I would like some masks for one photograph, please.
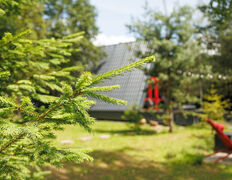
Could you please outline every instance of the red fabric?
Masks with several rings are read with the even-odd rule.
[[[153,85],[149,84],[148,95],[149,98],[152,99],[152,86]]]
[[[215,128],[222,132],[224,130],[225,126],[221,124],[217,123],[214,123]]]
[[[228,149],[228,150],[232,150],[232,142],[229,137],[225,134],[223,133],[224,127],[225,129],[224,125],[218,123],[212,122],[214,121],[210,119],[206,119],[206,120],[213,128],[216,132],[218,136],[222,141]]]
[[[144,99],[146,100],[144,101],[152,101],[155,105],[154,109],[157,110],[158,110],[158,105],[160,101],[163,101],[163,99],[159,98],[159,88],[158,84],[159,80],[155,77],[151,76],[152,77],[150,77],[152,81],[153,79],[154,89],[154,98],[153,95],[153,90],[152,85],[150,82],[148,85],[148,92],[147,90],[148,97]]]

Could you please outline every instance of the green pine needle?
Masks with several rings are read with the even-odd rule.
[[[154,62],[155,60],[155,56],[151,56],[146,58],[145,58],[141,60],[127,65],[118,69],[113,70],[106,73],[101,74],[96,76],[97,77],[94,77],[92,81],[94,85],[95,84],[98,83],[102,81],[111,77],[117,76],[125,72],[132,70],[132,69],[137,67],[143,64],[143,63]]]
[[[126,101],[110,97],[100,94],[90,91],[86,91],[82,94],[86,94],[96,99],[102,100],[102,101],[113,104],[118,105],[126,105],[127,103]]]

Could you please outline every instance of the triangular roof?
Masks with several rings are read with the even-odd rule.
[[[99,86],[120,85],[120,89],[113,90],[113,91],[101,93],[109,96],[127,101],[127,106],[122,106],[114,105],[99,101],[90,109],[93,111],[125,111],[128,105],[132,105],[137,104],[143,106],[146,93],[143,91],[146,87],[146,81],[148,77],[145,75],[143,71],[139,69],[134,70],[123,74],[123,75],[115,77],[109,80],[107,80]],[[135,51],[138,47],[146,52],[146,44],[138,42],[132,42],[130,43],[122,43],[114,45],[104,46],[103,49],[106,52],[107,56],[101,61],[99,65],[96,69],[96,74],[100,74],[126,65],[132,62],[131,60],[135,61],[139,59],[134,56]],[[147,65],[147,69],[148,67],[150,65]]]

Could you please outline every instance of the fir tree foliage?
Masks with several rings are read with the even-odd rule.
[[[77,65],[77,60],[83,64],[88,64],[88,67],[94,67],[100,59],[104,56],[104,52],[100,48],[93,45],[92,41],[99,32],[98,28],[96,25],[96,21],[97,13],[95,8],[90,2],[90,0],[48,0],[43,3],[45,8],[43,13],[46,18],[45,21],[49,30],[48,35],[50,37],[60,38],[69,34],[81,31],[85,32],[85,36],[84,36],[82,41],[74,43],[73,46],[76,47],[81,48],[81,52],[77,53],[72,53],[71,60],[69,65]]]
[[[208,95],[204,96],[203,109],[202,107],[203,114],[198,115],[204,120],[207,118],[209,118],[217,121],[221,121],[225,120],[224,118],[225,112],[226,114],[225,108],[227,108],[229,107],[229,103],[227,101],[223,101],[222,98],[222,96],[218,95],[215,89],[212,88],[209,93]]]
[[[77,51],[72,49],[68,48],[72,43],[81,40],[81,33],[76,33],[71,36],[67,36],[61,39],[52,39],[34,40],[24,39],[25,35],[31,32],[29,31],[25,31],[15,36],[10,33],[6,33],[0,41],[0,47],[1,59],[0,68],[3,74],[7,72],[10,76],[9,78],[1,79],[1,83],[5,85],[0,87],[0,92],[6,92],[11,95],[15,94],[18,95],[29,95],[34,99],[36,99],[44,103],[49,103],[57,99],[49,95],[51,91],[62,93],[62,85],[65,80],[71,82],[76,79],[70,75],[70,72],[75,71],[79,71],[83,67],[79,66],[68,68],[61,68],[60,65],[68,62],[70,60],[66,58],[70,56],[72,51]]]
[[[31,28],[30,39],[39,39],[50,38],[61,39],[65,36],[79,32],[85,32],[85,36],[83,36],[81,41],[77,41],[69,48],[80,49],[82,51],[73,51],[68,64],[64,64],[63,66],[69,67],[69,66],[86,64],[89,70],[98,63],[98,62],[105,54],[100,47],[95,46],[92,42],[95,37],[98,33],[98,28],[96,25],[96,17],[97,15],[95,7],[91,4],[89,0],[33,0],[35,1],[27,0],[22,0],[12,1],[13,3],[7,0],[2,0],[0,3],[0,8],[5,9],[6,5],[8,5],[5,14],[5,16],[0,16],[0,38],[2,38],[5,32],[10,32],[13,34],[17,34]]]
[[[44,20],[43,15],[44,10],[43,1],[37,0],[32,1],[30,0],[22,0],[12,1],[13,3],[12,4],[10,0],[4,1],[0,2],[0,8],[5,9],[6,5],[7,7],[7,11],[6,11],[4,16],[0,16],[0,37],[4,36],[4,32],[10,32],[14,34],[17,34],[28,29],[32,29],[32,33],[30,35],[31,38],[36,39],[45,38],[47,35],[47,24]]]
[[[83,33],[78,33],[70,35],[58,39],[50,38],[52,39],[32,40],[26,38],[31,31],[25,31],[15,35],[6,32],[0,41],[0,83],[1,81],[0,93],[0,179],[6,180],[15,179],[41,179],[49,172],[41,169],[46,166],[53,165],[61,168],[63,161],[70,161],[79,163],[85,160],[93,160],[88,154],[89,150],[83,149],[59,149],[53,146],[51,142],[54,137],[54,130],[62,130],[62,126],[66,124],[75,125],[80,125],[90,132],[94,119],[88,113],[88,109],[96,102],[88,99],[91,97],[99,99],[109,103],[120,104],[125,104],[125,101],[109,97],[101,94],[100,91],[109,91],[120,87],[118,85],[106,87],[93,87],[98,83],[132,69],[144,63],[153,61],[155,57],[149,57],[115,70],[95,76],[89,72],[85,72],[78,78],[72,76],[69,72],[78,71],[83,67],[78,66],[61,68],[61,65],[69,62],[69,58],[73,51],[79,51],[79,49],[68,48],[74,43],[82,40]],[[31,2],[25,0],[5,1],[1,0],[2,13],[11,11],[12,8],[17,9],[21,3]],[[38,105],[37,101],[48,104],[46,107]]]
[[[37,108],[28,96],[22,96],[20,104],[17,102],[17,98],[0,96],[1,131],[0,136],[0,148],[1,160],[0,177],[3,179],[23,179],[32,178],[32,176],[35,180],[38,175],[36,172],[30,174],[30,168],[39,168],[46,165],[54,165],[60,167],[62,161],[70,161],[81,162],[85,160],[92,160],[86,153],[85,155],[86,150],[68,149],[58,149],[51,145],[49,138],[54,137],[53,130],[58,130],[65,124],[79,125],[88,130],[90,130],[90,125],[94,122],[94,118],[90,117],[87,111],[96,101],[88,100],[87,96],[91,96],[102,100],[109,103],[120,104],[124,104],[127,102],[102,95],[98,92],[107,91],[120,87],[119,86],[103,87],[92,87],[92,85],[108,78],[129,70],[143,63],[153,61],[155,57],[150,57],[111,72],[102,74],[94,77],[88,72],[81,75],[73,89],[71,85],[63,82],[62,90],[61,91],[62,95],[56,98],[50,103],[48,108],[43,110]],[[22,112],[20,118],[23,124],[17,123],[13,123],[11,118],[18,112]],[[19,92],[23,94],[20,90]]]
[[[89,116],[88,109],[96,102],[88,99],[90,96],[107,102],[121,105],[127,102],[100,94],[101,91],[109,91],[113,89],[119,88],[119,86],[99,87],[94,87],[94,85],[112,77],[133,69],[141,64],[153,61],[155,57],[149,57],[115,70],[95,76],[88,72],[83,73],[79,78],[71,77],[70,72],[78,70],[82,67],[75,67],[61,68],[60,65],[69,61],[69,57],[74,49],[67,48],[77,41],[81,40],[82,33],[77,33],[58,39],[30,40],[25,38],[31,31],[25,31],[17,35],[13,35],[7,32],[0,41],[0,82],[1,82],[0,95],[0,179],[42,179],[44,175],[48,173],[47,171],[42,171],[41,167],[52,165],[61,167],[63,161],[73,161],[78,163],[93,159],[86,154],[89,150],[81,149],[59,149],[51,144],[51,139],[55,137],[54,130],[61,130],[63,125],[68,124],[75,125],[79,125],[89,131],[91,130],[90,125],[94,123],[94,118]],[[47,108],[35,104],[35,99],[47,104]]]
[[[44,4],[45,9],[44,14],[46,17],[46,22],[49,29],[48,36],[51,37],[60,38],[68,34],[77,32],[81,31],[85,32],[84,40],[73,44],[74,47],[81,47],[81,52],[72,53],[71,60],[69,65],[76,65],[77,60],[83,64],[88,64],[88,67],[94,67],[98,62],[105,54],[100,47],[94,46],[92,41],[96,36],[99,32],[99,30],[96,24],[96,20],[97,14],[95,7],[91,4],[90,0],[47,0]]]

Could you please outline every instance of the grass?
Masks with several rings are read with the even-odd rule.
[[[60,147],[85,148],[92,148],[90,155],[94,158],[94,161],[81,164],[67,164],[61,169],[51,168],[52,174],[47,177],[50,180],[136,180],[153,180],[157,179],[166,180],[204,180],[209,179],[214,180],[229,180],[232,176],[232,165],[212,164],[208,164],[202,163],[203,156],[213,151],[213,135],[209,126],[203,127],[199,125],[195,125],[190,127],[175,127],[174,133],[170,134],[165,130],[160,133],[155,133],[151,128],[147,127],[139,133],[129,129],[127,123],[115,122],[97,121],[93,128],[93,133],[90,134],[79,127],[66,126],[65,131],[57,133],[57,139],[53,142]],[[71,145],[61,145],[60,141],[66,139],[74,140],[76,142]],[[79,141],[80,137],[92,137],[91,141]],[[106,139],[99,138],[104,134],[110,135],[110,138]]]

